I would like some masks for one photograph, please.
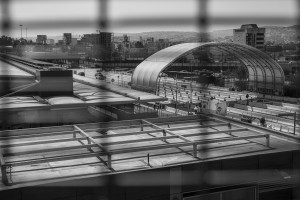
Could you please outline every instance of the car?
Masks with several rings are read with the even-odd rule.
[[[106,78],[107,77],[101,74],[97,74],[96,73],[95,78],[101,80],[105,80]]]
[[[78,75],[83,76],[85,76],[85,73],[83,72],[79,72]]]
[[[96,72],[98,73],[95,73],[95,77],[98,76],[103,76],[105,75],[100,72]]]

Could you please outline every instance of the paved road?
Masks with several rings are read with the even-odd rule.
[[[128,83],[131,82],[131,75],[129,74],[120,73],[116,72],[117,73],[112,72],[108,72],[102,71],[101,73],[106,76],[106,81],[110,83],[122,86],[128,86]],[[81,72],[85,72],[85,76],[90,78],[94,78],[95,80],[95,74],[96,74],[98,69],[73,69],[73,71],[77,71],[77,73]]]

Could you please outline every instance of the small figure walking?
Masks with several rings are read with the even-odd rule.
[[[266,121],[264,117],[263,116],[260,120],[260,122],[261,126],[266,127]]]

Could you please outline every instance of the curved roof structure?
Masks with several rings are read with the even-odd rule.
[[[253,47],[234,43],[213,43],[185,43],[172,46],[164,49],[152,55],[137,66],[132,75],[132,88],[141,90],[155,92],[157,85],[157,81],[160,73],[169,66],[177,59],[200,47],[214,47],[222,51],[230,53],[240,60],[247,69],[249,73],[249,87],[256,88],[260,88],[281,91],[283,90],[284,80],[284,74],[281,66],[270,57],[268,55]]]

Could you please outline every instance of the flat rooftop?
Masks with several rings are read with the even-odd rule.
[[[100,81],[95,79],[77,76],[77,80],[80,82],[73,82],[73,86],[74,96],[56,96],[43,99],[46,101],[39,101],[42,99],[31,96],[15,96],[5,97],[0,100],[0,111],[10,111],[38,109],[46,109],[67,108],[86,107],[90,106],[107,105],[113,105],[128,104],[140,102],[150,102],[163,101],[167,98],[156,96],[156,95],[131,89],[109,84],[104,81]],[[38,84],[37,82],[32,84]]]
[[[226,118],[217,119],[210,115],[138,120],[115,121],[107,123],[94,123],[30,129],[13,130],[0,132],[0,160],[3,166],[7,167],[6,174],[12,181],[12,186],[7,186],[0,182],[0,190],[31,185],[38,185],[49,182],[99,176],[124,172],[178,165],[182,165],[190,163],[255,155],[294,150],[299,149],[299,144],[276,136],[267,131],[263,132],[252,129],[251,126],[229,123]]]

